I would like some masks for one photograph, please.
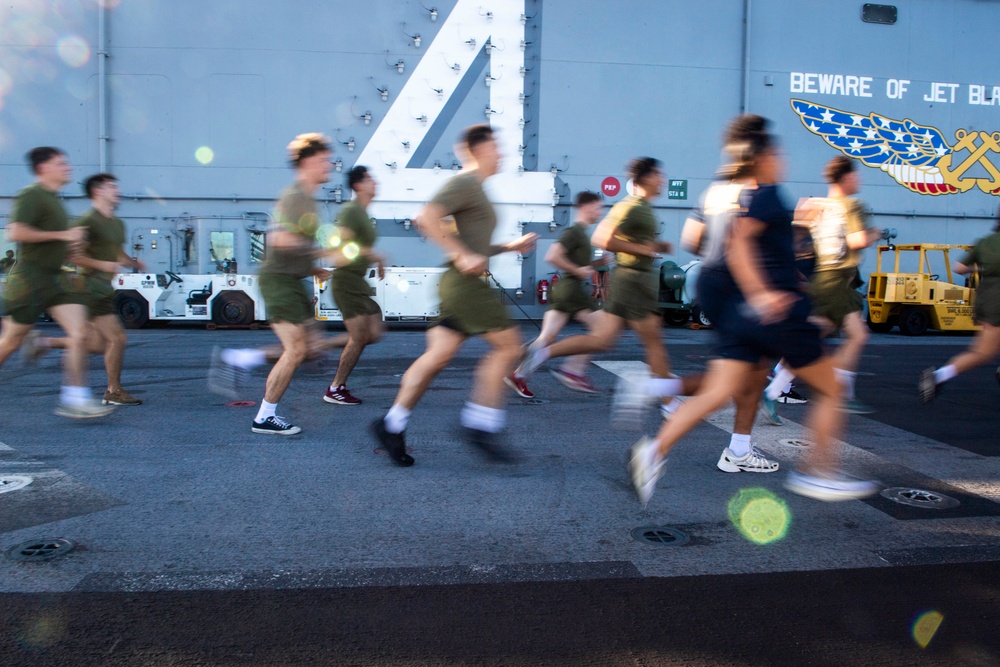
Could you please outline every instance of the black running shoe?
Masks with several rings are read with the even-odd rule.
[[[926,404],[930,402],[937,396],[940,391],[940,386],[935,382],[934,373],[935,368],[931,367],[922,371],[917,384],[919,402]]]
[[[370,427],[374,435],[391,459],[399,466],[404,467],[412,466],[415,461],[410,455],[406,453],[405,441],[405,437],[403,433],[391,433],[386,430],[383,418],[379,418],[372,422]]]
[[[803,404],[808,403],[808,399],[795,390],[794,387],[787,392],[782,393],[777,400],[777,402],[787,404]]]
[[[476,448],[488,459],[493,462],[500,463],[516,463],[519,458],[515,452],[501,444],[499,434],[467,427],[463,427],[466,439],[470,444]]]
[[[297,434],[301,432],[301,428],[293,425],[283,418],[276,416],[267,417],[263,422],[252,421],[252,432],[260,434],[289,435]]]

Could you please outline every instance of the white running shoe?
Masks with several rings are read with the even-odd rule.
[[[213,348],[207,381],[209,391],[234,401],[240,397],[240,393],[246,383],[247,371],[237,366],[223,361],[221,348],[217,346]]]
[[[112,405],[103,405],[97,400],[91,399],[79,405],[73,405],[66,403],[60,402],[54,411],[54,415],[76,419],[86,419],[102,417],[114,412],[116,406]]]
[[[659,458],[657,440],[644,436],[634,444],[631,450],[629,469],[635,491],[640,502],[645,506],[652,497],[657,482],[663,473],[665,465],[665,458]]]
[[[719,470],[729,473],[747,472],[762,473],[776,472],[780,467],[778,463],[766,459],[755,446],[751,446],[750,452],[743,456],[737,458],[728,446],[723,452],[717,464]]]
[[[543,364],[545,360],[541,358],[540,350],[533,351],[529,349],[526,353],[522,361],[514,371],[515,375],[525,380],[531,375]]]
[[[612,403],[612,423],[617,428],[627,430],[639,430],[644,412],[653,401],[653,397],[645,393],[644,388],[645,381],[650,377],[648,370],[644,372],[634,372],[625,374],[619,377],[616,385]]]
[[[839,473],[832,473],[827,476],[812,475],[798,471],[791,471],[785,482],[785,488],[794,493],[825,502],[850,500],[866,498],[878,492],[879,486],[874,482],[855,478]]]

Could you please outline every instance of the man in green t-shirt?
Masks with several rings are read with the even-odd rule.
[[[548,346],[571,319],[581,322],[593,333],[599,319],[585,282],[593,276],[595,265],[589,230],[601,217],[604,205],[600,195],[589,191],[580,191],[575,198],[575,221],[546,252],[545,261],[560,270],[560,277],[552,289],[550,304],[544,316],[541,330],[538,336],[529,346],[529,352]],[[570,389],[586,393],[598,392],[587,376],[587,369],[590,359],[589,353],[568,357],[561,366],[550,371],[555,378]],[[521,397],[530,398],[535,395],[527,386],[525,379],[512,372],[504,381]]]
[[[330,139],[320,133],[306,133],[296,137],[288,146],[289,160],[296,173],[295,182],[284,190],[277,204],[273,224],[266,235],[267,253],[259,274],[259,285],[271,327],[281,343],[281,353],[267,378],[264,397],[251,429],[256,434],[295,435],[302,429],[276,414],[277,405],[289,385],[294,372],[309,355],[327,347],[314,323],[312,299],[302,280],[311,277],[329,278],[329,273],[315,266],[315,260],[333,255],[331,250],[315,246],[319,222],[314,194],[329,178],[332,151]],[[235,374],[263,364],[268,360],[268,349],[225,349],[214,353],[209,378],[209,388],[218,393],[232,396]]]
[[[121,387],[121,374],[127,338],[116,308],[112,282],[114,275],[125,269],[145,271],[144,263],[127,255],[123,249],[125,238],[125,227],[123,221],[115,216],[115,210],[120,200],[120,193],[115,175],[100,173],[87,178],[84,184],[84,190],[93,207],[76,221],[76,226],[86,230],[86,246],[84,251],[71,254],[70,259],[73,264],[84,269],[86,277],[87,306],[91,324],[88,340],[88,352],[103,354],[108,381],[108,386],[101,399],[103,405],[130,406],[139,405],[143,402]],[[26,339],[26,356],[30,361],[48,348],[68,348],[69,338],[30,337]]]
[[[366,167],[358,165],[348,173],[348,185],[356,197],[343,206],[336,220],[334,268],[330,282],[336,307],[341,311],[349,339],[341,353],[336,374],[324,396],[324,402],[341,405],[359,405],[361,400],[353,396],[347,388],[346,383],[365,347],[380,340],[385,330],[379,307],[371,297],[371,289],[365,278],[371,264],[377,264],[379,279],[384,279],[384,261],[373,249],[378,234],[366,210],[376,193],[377,185]]]
[[[28,159],[37,182],[18,193],[7,228],[7,239],[18,244],[17,262],[8,276],[4,291],[6,310],[0,335],[0,366],[19,348],[41,314],[47,311],[67,335],[67,352],[63,360],[64,378],[56,414],[72,418],[92,418],[109,414],[115,407],[101,405],[93,399],[87,382],[87,314],[82,276],[64,269],[69,253],[78,249],[84,240],[85,229],[78,227],[69,227],[66,213],[56,193],[70,181],[72,170],[64,153],[53,147],[38,147],[29,152]]]
[[[845,336],[834,356],[836,372],[844,391],[843,410],[857,414],[869,414],[874,410],[856,399],[855,382],[862,352],[869,338],[869,332],[862,318],[864,296],[856,290],[861,251],[874,243],[881,237],[881,230],[870,226],[862,204],[854,197],[860,189],[860,177],[855,160],[838,154],[825,165],[824,176],[829,185],[827,197],[807,199],[795,214],[809,221],[815,256],[815,265],[809,290],[813,305],[813,315],[826,321],[831,331],[841,330]],[[765,391],[769,398],[780,397],[779,389],[785,390],[792,374],[781,367]]]
[[[662,317],[658,303],[658,272],[654,264],[655,257],[672,250],[671,244],[656,238],[658,225],[649,203],[661,194],[664,182],[659,160],[649,157],[633,159],[627,169],[636,191],[614,206],[606,217],[600,222],[591,239],[594,246],[615,253],[617,264],[610,277],[610,293],[591,332],[587,334],[570,337],[530,352],[514,372],[525,379],[549,358],[603,352],[613,347],[625,326],[631,327],[642,342],[652,377],[640,382],[644,396],[668,397],[663,409],[670,411],[680,405],[669,397],[694,394],[701,377],[676,378],[671,375],[668,353],[662,339]],[[615,411],[623,426],[635,411],[630,406]]]
[[[479,335],[493,348],[480,362],[475,373],[475,384],[471,398],[462,409],[461,421],[470,443],[494,461],[509,461],[513,456],[497,441],[506,421],[503,380],[521,354],[519,329],[511,323],[497,293],[483,280],[490,256],[506,252],[525,252],[534,247],[538,235],[530,233],[502,245],[491,244],[497,219],[495,211],[483,188],[483,182],[498,172],[502,156],[489,125],[475,125],[465,130],[455,152],[461,156],[463,171],[449,180],[425,207],[416,220],[420,231],[444,250],[449,260],[448,268],[439,281],[440,319],[428,330],[426,351],[404,373],[396,399],[385,417],[377,419],[370,428],[395,463],[404,467],[415,462],[405,449],[405,430],[411,413],[431,382],[448,364],[465,341]]]

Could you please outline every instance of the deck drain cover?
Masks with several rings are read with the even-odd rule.
[[[641,542],[655,546],[683,546],[689,542],[690,536],[684,532],[677,529],[665,526],[646,526],[637,528],[631,531],[632,537]]]
[[[10,548],[7,552],[8,559],[23,562],[31,562],[46,561],[61,557],[67,554],[76,547],[76,543],[70,540],[61,538],[28,541]]]
[[[3,493],[15,491],[25,487],[31,483],[33,479],[29,476],[21,475],[5,475],[0,477],[0,493]]]
[[[904,487],[891,487],[880,492],[882,496],[897,503],[909,506],[930,509],[949,509],[960,506],[959,500],[940,493],[926,490]]]
[[[778,444],[791,447],[802,448],[809,447],[813,445],[812,441],[796,438],[790,439],[782,439],[778,441]]]

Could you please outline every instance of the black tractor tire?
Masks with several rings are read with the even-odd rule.
[[[893,322],[889,321],[887,322],[877,323],[868,320],[867,325],[870,331],[874,333],[889,333],[893,328],[895,326]]]
[[[133,290],[115,292],[115,309],[125,329],[138,329],[147,325],[149,321],[149,309],[148,302],[137,292]]]
[[[918,336],[924,334],[929,327],[930,319],[927,313],[924,309],[915,307],[909,307],[902,310],[899,316],[898,325],[900,330],[904,335],[913,336]]]
[[[682,326],[689,322],[691,318],[691,312],[686,310],[672,309],[665,309],[663,313],[664,318],[668,325],[673,326]]]
[[[246,326],[254,323],[254,303],[245,293],[233,291],[223,291],[214,299],[212,307],[212,320],[216,325],[225,326]]]

